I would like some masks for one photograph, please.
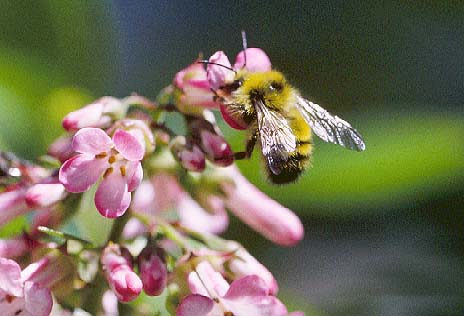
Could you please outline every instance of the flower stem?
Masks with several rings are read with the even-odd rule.
[[[129,212],[127,212],[123,215],[115,219],[109,236],[108,238],[108,242],[111,241],[117,244],[120,240],[122,232],[124,228],[130,217],[130,216]]]

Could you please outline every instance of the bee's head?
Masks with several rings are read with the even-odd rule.
[[[251,101],[259,99],[265,102],[270,107],[274,107],[280,108],[282,103],[286,101],[291,89],[282,73],[275,71],[265,72],[249,73],[244,77],[243,84],[243,92],[249,95]]]

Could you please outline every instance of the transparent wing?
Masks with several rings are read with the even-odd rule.
[[[337,144],[352,150],[361,151],[365,151],[365,144],[360,134],[347,122],[337,116],[331,114],[320,106],[305,99],[298,95],[297,100],[297,106],[301,113],[316,135],[326,142]]]
[[[259,136],[261,142],[262,154],[266,157],[269,168],[275,175],[280,174],[285,163],[288,159],[290,153],[295,151],[296,147],[296,139],[286,119],[279,113],[268,109],[262,101],[258,101],[254,104],[256,110]]]

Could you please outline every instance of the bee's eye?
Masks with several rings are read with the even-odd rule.
[[[231,86],[233,90],[235,90],[242,86],[243,82],[243,80],[241,77],[240,79],[236,79],[229,85]]]
[[[270,83],[269,88],[271,91],[275,91],[278,92],[282,91],[283,87],[281,83],[273,81],[273,82]]]

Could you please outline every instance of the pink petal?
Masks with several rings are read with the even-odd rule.
[[[116,295],[110,290],[106,290],[102,298],[102,307],[104,312],[104,316],[117,316],[119,315],[118,308],[118,301]]]
[[[194,200],[186,193],[178,195],[178,201],[177,208],[179,215],[181,225],[198,232],[215,233],[222,233],[228,225],[228,218],[227,213],[224,208],[218,208],[216,213],[212,214],[206,211]]]
[[[267,296],[269,291],[266,283],[262,279],[255,275],[250,275],[241,278],[232,282],[229,289],[224,297],[227,298],[233,298],[243,296]]]
[[[72,112],[65,116],[62,122],[63,129],[69,130],[78,129],[84,127],[94,127],[98,126],[101,120],[103,109],[103,104],[99,103],[94,103],[86,106],[76,111]]]
[[[30,208],[26,205],[24,197],[25,192],[23,188],[19,188],[13,191],[1,192],[0,195],[0,226],[6,223],[15,217],[20,216],[30,211]]]
[[[115,218],[123,215],[129,206],[131,201],[131,195],[127,189],[126,179],[119,173],[119,170],[114,170],[111,174],[105,177],[99,186],[95,195],[95,204],[101,215],[110,218]]]
[[[262,49],[258,48],[249,48],[244,52],[243,50],[237,55],[235,63],[233,68],[237,70],[242,69],[245,63],[245,53],[246,55],[246,63],[245,68],[250,72],[266,72],[272,69],[270,60],[266,53]]]
[[[87,191],[93,184],[97,182],[101,175],[109,166],[109,165],[106,159],[96,159],[93,155],[85,154],[78,154],[64,163],[61,167],[59,173],[59,180],[64,186],[67,191],[77,193]]]
[[[139,161],[143,159],[144,153],[144,149],[143,145],[139,142],[137,138],[124,130],[118,129],[113,136],[113,141],[115,145],[116,150],[122,154],[124,158],[130,161]]]
[[[143,288],[145,293],[150,296],[157,296],[161,294],[164,290],[166,288],[168,276],[166,265],[159,256],[153,254],[147,258],[143,258],[139,259],[139,270],[141,279],[143,284]]]
[[[248,125],[245,121],[237,117],[235,117],[230,113],[226,105],[222,104],[220,104],[220,110],[223,118],[226,123],[231,127],[235,129],[242,130],[243,130],[247,129]]]
[[[21,234],[19,237],[7,239],[1,239],[0,242],[0,257],[9,258],[16,257],[24,256],[29,249],[30,241],[25,238]]]
[[[135,272],[127,268],[122,268],[109,273],[109,281],[116,295],[120,301],[125,302],[129,302],[133,300],[138,297],[142,290],[143,286],[142,282]]]
[[[3,292],[10,295],[15,296],[22,296],[23,294],[21,278],[21,269],[19,265],[13,260],[5,258],[0,258],[0,295],[2,291]]]
[[[221,186],[227,195],[226,206],[238,217],[254,229],[262,234],[267,238],[278,244],[285,246],[291,246],[302,240],[304,233],[304,229],[302,224],[298,217],[291,211],[270,198],[258,189],[245,178],[240,173],[236,167],[228,168],[236,185],[226,182]]]
[[[128,191],[131,192],[135,190],[140,184],[143,178],[143,170],[140,162],[136,161],[138,162],[132,161],[134,162],[128,162],[126,165],[126,175],[128,187]]]
[[[228,267],[235,277],[240,278],[249,275],[256,275],[265,281],[270,295],[276,295],[278,291],[278,286],[277,282],[271,272],[262,264],[242,247],[234,242],[230,242],[230,246],[227,248],[231,251],[234,251],[234,258],[230,260]]]
[[[25,200],[29,207],[47,207],[61,200],[65,195],[65,189],[63,185],[59,183],[46,183],[42,184],[36,184],[29,188],[25,196]]]
[[[237,297],[233,299],[222,299],[221,302],[232,312],[234,316],[247,316],[251,315],[256,316],[287,316],[288,312],[286,308],[276,297],[270,296],[243,296],[241,297]]]
[[[24,288],[25,302],[25,306],[26,310],[30,315],[39,316],[46,316],[50,315],[53,303],[51,293],[49,289],[43,288],[32,282],[26,282]]]
[[[213,90],[216,90],[223,86],[227,83],[233,81],[235,73],[231,70],[226,68],[231,68],[230,62],[228,58],[223,51],[218,51],[208,59],[212,63],[207,65],[207,78],[209,82],[210,86]],[[221,65],[226,67],[219,66]]]
[[[211,295],[214,297],[224,296],[229,288],[229,284],[227,282],[220,273],[215,271],[209,262],[203,261],[197,265],[194,271],[189,274],[188,279],[189,287],[193,294],[198,294]]]
[[[213,300],[208,297],[196,294],[192,294],[182,299],[182,300],[176,311],[176,316],[206,316],[213,308],[214,304]]]
[[[113,143],[110,137],[102,130],[98,128],[81,128],[74,136],[72,142],[72,147],[74,151],[81,153],[86,153],[95,155],[108,152],[112,148]]]

